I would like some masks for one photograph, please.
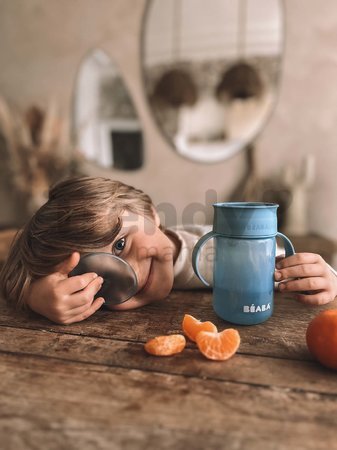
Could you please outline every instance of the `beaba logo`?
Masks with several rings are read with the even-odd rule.
[[[271,225],[267,223],[263,223],[259,224],[258,223],[254,223],[252,224],[248,224],[247,226],[247,230],[252,231],[260,231],[267,230],[271,229]]]
[[[263,312],[271,309],[271,305],[270,303],[266,303],[268,304],[259,306],[261,305],[256,306],[253,304],[249,306],[250,305],[247,305],[243,306],[243,312],[246,313],[254,313]]]

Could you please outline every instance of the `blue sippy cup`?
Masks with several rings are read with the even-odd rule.
[[[213,306],[217,315],[225,320],[236,324],[249,325],[257,324],[265,321],[273,314],[274,276],[276,248],[276,235],[283,239],[286,256],[294,255],[295,251],[291,241],[284,235],[277,231],[277,204],[268,203],[234,202],[214,204],[214,215],[213,230],[202,237],[197,243],[193,251],[192,262],[195,273],[204,284],[209,285],[199,272],[198,261],[200,251],[206,242],[211,238],[215,238],[215,255],[213,277]]]

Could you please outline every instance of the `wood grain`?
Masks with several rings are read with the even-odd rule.
[[[50,449],[69,448],[101,449],[116,448],[131,449],[168,448],[216,449],[220,448],[241,449],[319,449],[335,448],[336,412],[336,397],[307,393],[299,393],[283,389],[198,379],[176,375],[161,374],[60,361],[34,357],[6,355],[1,358],[0,373],[0,431],[4,448],[46,448]]]
[[[218,318],[213,311],[210,291],[200,291],[173,291],[166,300],[146,306],[137,310],[119,312],[102,309],[93,316],[85,321],[76,324],[64,326],[54,324],[48,320],[32,313],[28,314],[22,314],[16,313],[6,306],[4,302],[0,302],[0,325],[9,325],[20,328],[42,329],[62,333],[119,339],[143,343],[150,338],[158,335],[181,332],[181,325],[184,314],[188,313],[202,320],[211,320],[216,324],[219,330],[233,326],[239,330],[242,340],[240,351],[247,354],[309,360],[310,356],[307,350],[305,340],[305,331],[310,320],[321,311],[337,307],[337,300],[327,305],[320,307],[312,307],[301,304],[288,297],[276,293],[275,300],[275,307],[273,316],[265,323],[253,326],[235,326]]]
[[[336,301],[323,307],[315,308],[302,305],[287,297],[276,294],[274,315],[269,321],[256,326],[238,326],[242,342],[237,355],[225,362],[206,361],[191,341],[181,354],[172,357],[160,358],[146,354],[143,347],[146,340],[156,335],[181,332],[182,315],[189,313],[203,320],[212,320],[221,329],[234,326],[216,317],[212,309],[210,291],[202,290],[192,292],[174,291],[166,300],[134,311],[116,312],[103,309],[84,322],[66,326],[57,325],[33,313],[17,313],[0,300],[0,426],[1,448],[10,450],[43,449],[93,449],[192,449],[307,450],[336,449],[337,403],[337,373],[324,368],[312,360],[305,345],[305,333],[308,323],[319,311],[336,307]]]
[[[143,344],[112,339],[60,334],[54,332],[18,329],[2,327],[0,337],[0,352],[21,355],[33,355],[65,361],[69,361],[127,369],[137,369],[148,372],[154,372],[188,376],[205,380],[210,379],[259,386],[288,388],[294,390],[337,395],[337,378],[334,372],[323,368],[317,363],[313,361],[300,361],[250,355],[239,353],[228,361],[220,362],[209,361],[202,356],[195,345],[191,343],[190,347],[182,353],[171,357],[162,358],[149,355],[144,351]]]

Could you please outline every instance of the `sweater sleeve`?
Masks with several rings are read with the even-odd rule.
[[[180,252],[174,265],[174,283],[173,288],[178,289],[194,289],[207,288],[195,274],[192,265],[192,256],[193,248],[200,238],[213,228],[209,225],[202,226],[192,225],[165,229],[167,234],[174,234],[181,244]],[[214,246],[213,239],[210,239],[204,246],[199,257],[199,266],[201,274],[212,287],[213,273]]]

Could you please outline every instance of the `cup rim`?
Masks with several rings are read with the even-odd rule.
[[[237,208],[247,209],[250,208],[278,208],[279,204],[275,203],[261,202],[217,202],[212,204],[215,207]]]

